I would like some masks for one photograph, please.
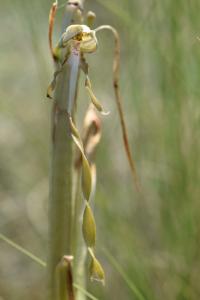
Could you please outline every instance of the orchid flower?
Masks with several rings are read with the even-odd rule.
[[[53,80],[49,86],[47,92],[47,97],[52,98],[52,93],[55,88],[56,84],[56,80],[58,75],[62,70],[63,66],[67,63],[70,65],[71,69],[70,83],[69,92],[69,99],[68,103],[67,112],[71,115],[72,110],[74,102],[74,85],[73,87],[74,78],[77,74],[80,68],[84,73],[86,77],[85,84],[86,89],[88,92],[91,101],[98,111],[105,115],[109,112],[105,112],[101,104],[94,94],[88,72],[88,65],[84,57],[84,53],[92,53],[96,51],[98,44],[96,36],[96,31],[91,29],[86,25],[69,25],[66,30],[62,35],[60,40],[55,48],[52,52],[55,61],[59,63],[59,67],[54,74]],[[62,59],[62,49],[65,49],[64,59]]]
[[[49,39],[50,50],[55,64],[56,69],[54,73],[53,79],[48,88],[46,96],[53,99],[53,92],[56,86],[57,77],[63,70],[64,66],[68,65],[70,69],[68,98],[66,110],[70,127],[72,139],[81,153],[82,163],[82,190],[85,203],[85,207],[83,215],[83,220],[82,229],[83,235],[91,260],[90,271],[91,275],[91,279],[98,280],[104,283],[104,272],[99,262],[96,258],[94,253],[94,249],[96,242],[96,225],[92,210],[90,207],[90,201],[92,193],[92,174],[91,167],[86,155],[84,146],[78,130],[72,120],[72,114],[74,105],[76,88],[76,80],[80,69],[85,75],[85,87],[88,93],[90,99],[95,108],[103,115],[107,115],[109,112],[105,112],[100,102],[95,95],[92,89],[92,85],[89,76],[89,67],[84,54],[92,54],[97,50],[98,42],[96,35],[100,30],[109,30],[113,33],[115,42],[115,50],[113,68],[113,84],[115,93],[115,97],[120,119],[122,130],[124,145],[131,170],[136,187],[139,191],[139,188],[135,166],[130,150],[125,122],[121,104],[121,96],[119,90],[119,63],[120,51],[119,36],[116,30],[112,27],[108,25],[104,25],[92,30],[89,26],[81,24],[74,24],[67,27],[65,32],[62,35],[56,47],[53,49],[52,42],[52,31],[56,9],[57,1],[52,7],[50,14]]]

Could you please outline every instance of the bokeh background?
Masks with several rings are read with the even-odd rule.
[[[200,2],[196,0],[137,0],[86,0],[86,10],[94,10],[97,15],[96,25],[111,24],[120,32],[122,48],[121,59],[121,85],[124,109],[127,122],[130,140],[142,186],[142,194],[138,195],[134,188],[122,143],[121,132],[112,89],[112,72],[113,40],[109,33],[102,33],[99,37],[99,49],[95,54],[88,56],[92,81],[96,93],[111,114],[103,119],[103,134],[96,158],[98,175],[95,211],[98,232],[97,251],[106,271],[106,287],[91,283],[88,288],[98,299],[105,300],[111,299],[184,300],[200,300],[200,183],[200,140],[199,136],[200,124],[200,42],[196,39],[200,33]],[[4,234],[42,259],[46,260],[47,244],[47,215],[51,102],[45,99],[47,85],[52,78],[53,68],[47,44],[48,16],[51,1],[0,0],[0,148],[0,232]],[[8,300],[43,299],[43,292],[45,288],[45,270],[34,262],[2,241],[0,241],[0,300]],[[79,104],[80,117],[87,107],[88,101],[81,78]],[[55,41],[59,36],[59,28],[63,11],[60,8],[56,22]]]

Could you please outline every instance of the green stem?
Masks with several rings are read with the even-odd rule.
[[[75,280],[80,286],[85,287],[86,285],[86,280],[85,263],[87,250],[86,249],[85,244],[83,240],[81,228],[82,224],[83,202],[83,200],[81,194],[81,174],[80,170],[76,170],[76,186],[75,197],[74,218],[74,222],[73,233],[75,237],[74,242],[74,250],[75,254],[74,267],[74,274]],[[76,300],[84,300],[86,299],[86,295],[82,293],[80,289],[79,288],[76,292]]]
[[[47,264],[48,268],[48,291],[47,300],[61,300],[57,295],[56,272],[56,268],[64,255],[72,255],[72,238],[71,234],[73,221],[72,216],[72,142],[68,120],[65,113],[69,100],[69,87],[71,72],[70,66],[66,64],[63,69],[62,73],[59,74],[54,96],[55,102],[53,110],[51,123],[52,123],[51,161],[50,172],[49,216],[49,233],[48,256],[48,260]],[[72,19],[72,13],[68,11],[65,16],[64,21],[65,24],[69,24]],[[67,289],[66,283],[64,280],[61,287],[63,291]],[[79,19],[74,21],[80,22],[80,15],[76,14]],[[80,0],[81,6],[84,2]],[[73,19],[77,16],[73,15]]]

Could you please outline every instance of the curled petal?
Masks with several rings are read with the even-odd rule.
[[[68,26],[66,30],[63,34],[61,38],[60,45],[62,45],[62,47],[65,47],[67,45],[68,41],[76,37],[78,38],[79,36],[81,39],[83,30],[82,25],[71,25],[69,26]]]
[[[83,141],[86,155],[91,159],[89,160],[93,160],[92,157],[95,152],[96,148],[100,141],[101,137],[101,121],[99,117],[93,104],[90,104],[85,117],[83,127]]]
[[[115,95],[115,99],[119,115],[122,132],[124,146],[129,164],[133,178],[134,183],[136,187],[137,191],[141,191],[140,183],[138,177],[136,169],[135,162],[132,155],[130,147],[129,142],[126,125],[124,114],[122,107],[122,101],[119,84],[119,80],[120,58],[120,42],[119,35],[116,29],[111,26],[107,25],[102,25],[93,31],[98,32],[102,30],[107,30],[111,31],[114,36],[115,46],[113,65],[113,84]]]
[[[103,115],[107,115],[111,112],[106,112],[104,111],[102,106],[101,104],[94,94],[91,87],[91,83],[88,77],[87,76],[85,83],[86,90],[88,91],[90,98],[93,104],[98,111]]]
[[[61,73],[62,70],[59,70],[55,72],[54,75],[52,82],[50,84],[47,89],[47,97],[51,99],[53,99],[53,96],[52,95],[54,90],[56,86],[56,82],[58,74]]]
[[[92,185],[92,178],[90,166],[88,161],[85,155],[82,142],[78,131],[71,118],[70,116],[69,119],[71,131],[71,134],[73,139],[75,143],[79,149],[81,153],[82,157],[82,187],[84,198],[88,201],[89,201],[91,193]]]
[[[75,24],[67,27],[66,31],[63,34],[58,44],[58,48],[62,48],[67,46],[69,42],[73,45],[72,40],[80,45],[80,49],[82,53],[93,53],[97,48],[97,42],[96,35],[95,31],[91,30],[88,26],[84,25],[75,25]]]
[[[89,33],[85,33],[83,32],[82,40],[80,44],[80,48],[83,53],[92,53],[96,51],[97,47],[97,41],[96,37],[95,32],[91,30]]]
[[[71,132],[73,136],[75,136],[81,143],[81,140],[78,130],[72,120],[71,115],[69,118]],[[83,151],[82,149],[81,152]]]

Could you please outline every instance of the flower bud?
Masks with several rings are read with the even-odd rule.
[[[88,203],[87,202],[83,216],[83,222],[82,227],[83,235],[85,242],[87,246],[88,247],[92,248],[95,246],[96,236],[96,226],[94,218],[93,213]]]
[[[102,282],[102,284],[105,284],[105,274],[103,269],[100,263],[96,258],[92,250],[90,249],[88,249],[89,252],[91,256],[91,261],[89,269],[90,273],[90,279],[93,280]]]

